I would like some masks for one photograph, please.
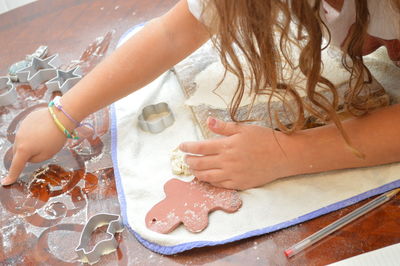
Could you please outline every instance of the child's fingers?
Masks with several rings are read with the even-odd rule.
[[[242,190],[242,188],[241,188],[235,184],[232,180],[222,180],[224,181],[216,182],[210,182],[210,184],[216,187],[219,187],[229,189],[238,190]]]
[[[30,156],[26,153],[20,152],[17,151],[14,155],[11,164],[8,175],[7,177],[1,180],[1,185],[5,186],[6,185],[10,185],[14,183],[16,181],[23,170],[27,161],[28,161],[29,157]]]
[[[216,139],[212,139],[214,140],[197,141],[193,142],[185,142],[180,144],[179,149],[184,152],[193,154],[204,155],[212,155],[220,153],[220,152],[223,147],[221,143],[223,141]]]
[[[237,124],[233,122],[226,122],[216,119],[212,117],[208,117],[207,122],[207,124],[210,130],[215,133],[220,135],[227,136],[231,136],[236,134],[240,132],[240,126]]]
[[[229,180],[224,177],[223,172],[221,169],[211,169],[209,170],[205,170],[201,171],[195,170],[191,170],[192,174],[198,179],[201,181],[211,183],[218,183],[223,182]]]
[[[185,160],[187,164],[190,168],[192,170],[200,170],[217,169],[221,168],[220,163],[217,159],[219,159],[217,155],[200,156],[190,155],[185,155]]]

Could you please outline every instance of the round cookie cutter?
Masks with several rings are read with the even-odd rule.
[[[138,118],[138,123],[141,129],[148,132],[156,134],[161,132],[174,123],[175,119],[173,114],[170,108],[166,102],[162,102],[153,105],[149,105],[143,108],[142,113]]]

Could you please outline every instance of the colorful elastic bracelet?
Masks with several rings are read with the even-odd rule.
[[[64,114],[68,119],[74,123],[75,123],[76,127],[88,126],[89,127],[94,130],[94,126],[89,123],[82,123],[77,121],[70,115],[66,112],[62,106],[61,102],[60,101],[61,97],[60,96],[56,96],[53,100],[54,106]]]
[[[65,134],[67,138],[74,139],[76,140],[79,139],[77,132],[74,130],[72,134],[70,133],[58,119],[53,110],[52,107],[54,107],[54,103],[55,102],[51,101],[48,106],[48,109],[55,123],[60,130]]]

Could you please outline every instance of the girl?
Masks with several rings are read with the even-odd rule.
[[[223,138],[194,142],[187,142],[180,145],[182,151],[203,156],[187,156],[186,160],[193,174],[199,179],[220,187],[244,189],[260,186],[276,179],[293,175],[356,167],[369,166],[400,161],[400,105],[395,105],[372,112],[369,111],[371,100],[364,88],[372,78],[363,63],[362,56],[382,45],[386,46],[393,61],[400,61],[400,25],[399,20],[400,0],[345,0],[181,0],[174,8],[160,18],[155,19],[100,64],[79,83],[60,99],[66,112],[77,121],[142,87],[193,52],[210,38],[214,41],[225,67],[238,77],[240,81],[230,105],[231,116],[234,120],[243,94],[245,74],[241,62],[247,63],[252,80],[252,91],[261,95],[267,90],[273,93],[283,90],[295,98],[296,117],[290,127],[279,124],[279,117],[273,117],[278,123],[280,130],[233,122],[226,123],[210,117],[207,121],[208,127]],[[4,186],[15,182],[27,162],[39,162],[50,158],[64,146],[67,138],[57,127],[47,109],[42,109],[31,114],[22,122],[17,134],[14,146],[14,156],[8,176],[1,181]],[[338,104],[338,98],[335,86],[321,75],[321,55],[323,35],[344,51],[343,63],[351,73],[345,104],[348,111],[360,117],[340,122],[335,112]],[[306,89],[307,101],[300,98],[289,82],[285,83],[282,72],[284,64],[292,69],[300,69],[307,79]],[[308,110],[321,119],[334,121],[329,125],[302,131],[304,110]],[[76,125],[66,116],[53,107],[60,122],[71,132]],[[332,96],[328,99],[315,90],[318,85],[328,88]],[[293,60],[288,48],[295,45],[300,52],[298,60]],[[147,49],[155,44],[161,44],[155,49]]]

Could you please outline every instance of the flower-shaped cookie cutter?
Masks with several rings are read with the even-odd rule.
[[[14,103],[17,99],[17,93],[15,87],[11,82],[10,78],[8,77],[0,77],[0,106],[6,106]]]
[[[16,72],[19,82],[28,82],[32,89],[36,89],[40,85],[47,81],[53,79],[57,74],[56,67],[61,64],[59,62],[58,54],[56,54],[43,59],[33,56],[31,62],[29,66],[20,70]]]
[[[101,213],[93,216],[89,219],[84,228],[81,234],[80,242],[79,246],[75,250],[79,258],[79,260],[85,263],[93,264],[99,261],[101,256],[108,254],[116,250],[119,244],[117,240],[114,235],[117,233],[122,232],[124,228],[122,224],[121,217],[117,215],[105,213]],[[104,225],[108,225],[107,232],[109,238],[101,241],[96,244],[93,249],[87,250],[91,235],[97,228]]]
[[[64,94],[76,84],[82,77],[82,71],[80,67],[75,67],[75,68],[65,71],[58,69],[56,71],[56,76],[52,79],[46,82],[47,90],[48,93],[57,92],[55,91],[60,91]]]
[[[168,127],[172,125],[175,121],[174,116],[170,108],[166,102],[162,102],[153,105],[149,105],[143,108],[142,113],[138,118],[138,122],[141,129],[148,132],[155,133],[159,133],[164,130]]]

